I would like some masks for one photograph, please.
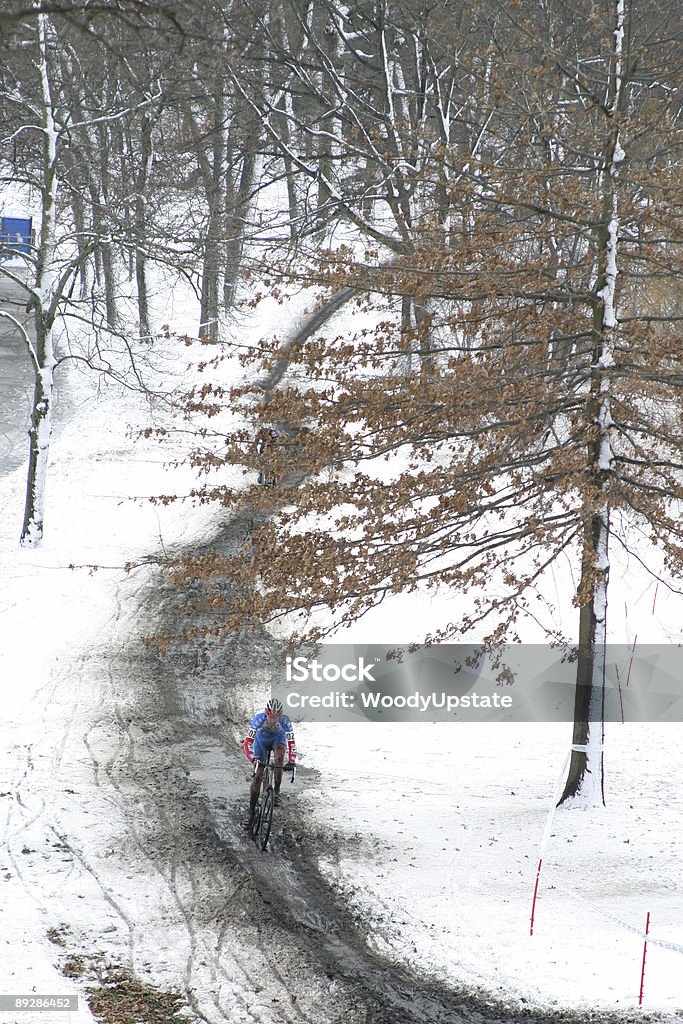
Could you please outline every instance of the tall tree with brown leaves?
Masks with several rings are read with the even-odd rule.
[[[420,168],[421,214],[414,216],[418,183],[411,190],[410,231],[394,235],[396,243],[359,258],[348,250],[325,253],[300,274],[368,299],[409,297],[425,313],[409,325],[397,315],[351,337],[305,332],[285,347],[263,342],[264,374],[232,392],[231,401],[244,415],[244,425],[195,457],[207,477],[197,494],[235,508],[246,502],[258,523],[241,559],[185,561],[177,573],[211,587],[231,575],[239,585],[229,597],[214,595],[219,631],[301,612],[306,636],[325,634],[305,617],[320,607],[332,609],[331,623],[352,622],[390,595],[446,587],[469,596],[470,613],[422,640],[442,641],[485,629],[488,641],[511,640],[561,555],[575,564],[579,645],[573,754],[563,799],[602,800],[602,730],[599,707],[604,675],[611,546],[619,544],[675,590],[683,568],[680,323],[670,298],[681,285],[682,136],[680,104],[680,24],[674,3],[611,0],[573,4],[521,2],[482,5],[472,47],[457,54],[478,101],[462,106],[459,125]],[[225,462],[258,469],[254,437],[274,423],[280,435],[267,449],[268,467],[280,486],[234,490],[220,483]],[[209,383],[189,400],[192,408],[220,407],[226,396]]]

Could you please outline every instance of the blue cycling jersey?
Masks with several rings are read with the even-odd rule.
[[[244,741],[243,748],[249,760],[267,760],[267,753],[275,747],[281,746],[285,747],[288,762],[295,763],[297,755],[293,726],[290,717],[282,714],[278,720],[269,720],[265,712],[259,712],[252,719],[247,736]]]
[[[271,725],[265,712],[259,712],[253,718],[250,724],[250,728],[256,731],[263,728],[267,731],[277,731],[282,728],[285,732],[293,732],[293,725],[288,715],[282,715]]]

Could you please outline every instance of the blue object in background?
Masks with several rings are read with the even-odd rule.
[[[32,238],[32,218],[3,217],[0,220],[0,257],[20,253],[29,254]]]

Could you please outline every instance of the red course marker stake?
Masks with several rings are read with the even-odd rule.
[[[530,935],[533,936],[535,912],[540,876],[542,865],[542,856],[539,860],[537,871],[532,904],[530,927]]]
[[[647,946],[647,937],[649,933],[650,919],[650,913],[648,910],[646,921],[645,935],[643,953],[641,975],[639,1001],[639,1005],[642,1005],[643,1000],[644,980]]]

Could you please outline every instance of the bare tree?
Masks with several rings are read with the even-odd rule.
[[[97,297],[93,292],[80,307],[73,293],[78,274],[86,280],[89,263],[103,253],[112,258],[118,242],[123,241],[123,214],[117,218],[107,182],[112,177],[112,152],[121,154],[121,124],[150,109],[155,100],[150,94],[126,95],[120,90],[108,98],[88,85],[83,63],[93,59],[91,41],[78,36],[83,48],[76,49],[68,30],[59,31],[47,15],[41,14],[22,25],[21,46],[14,47],[3,71],[3,106],[8,133],[3,140],[2,165],[10,180],[30,192],[41,211],[35,243],[26,255],[23,273],[10,264],[0,264],[0,272],[24,290],[32,324],[32,332],[10,316],[24,340],[35,377],[26,501],[21,538],[22,545],[37,545],[42,538],[55,368],[68,353],[57,354],[55,336],[57,321],[67,313],[90,321],[92,335],[96,335]],[[108,321],[115,321],[116,285],[111,267],[103,289]],[[124,243],[129,247],[137,245],[129,229]],[[107,145],[114,138],[118,148]],[[95,337],[92,348],[96,350],[99,343]]]
[[[51,25],[46,15],[38,15],[33,53],[29,61],[37,86],[30,99],[26,100],[26,90],[19,90],[18,83],[8,92],[9,103],[24,107],[22,113],[32,115],[27,122],[21,123],[6,142],[25,136],[35,136],[38,145],[37,180],[41,203],[41,220],[37,245],[31,256],[33,279],[28,283],[5,267],[2,271],[26,289],[29,311],[33,313],[34,339],[20,323],[14,322],[24,338],[35,376],[35,383],[30,434],[30,449],[26,499],[21,543],[33,547],[42,540],[45,486],[51,429],[55,364],[54,326],[60,298],[78,269],[78,256],[60,260],[58,255],[57,212],[59,185],[59,125],[53,76],[54,58]]]

